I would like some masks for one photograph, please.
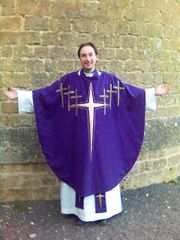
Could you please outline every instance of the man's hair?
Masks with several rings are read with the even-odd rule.
[[[77,53],[78,53],[78,57],[80,58],[80,52],[83,47],[87,46],[91,46],[94,50],[95,54],[98,55],[98,51],[97,48],[93,42],[86,42],[88,43],[83,43],[80,45]]]

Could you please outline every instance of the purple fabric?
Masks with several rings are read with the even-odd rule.
[[[123,83],[113,75],[102,71],[100,77],[96,71],[93,77],[86,77],[81,69],[80,75],[76,72],[69,73],[51,85],[45,88],[33,91],[33,97],[38,134],[43,153],[53,171],[58,177],[58,178],[66,183],[74,189],[78,195],[83,197],[108,191],[117,185],[125,176],[130,170],[134,164],[139,154],[143,141],[144,133],[145,111],[145,90],[132,86]],[[94,122],[92,152],[90,146],[89,112],[87,109],[79,107],[73,107],[73,104],[88,102],[90,85],[92,85],[94,102],[99,103],[104,103],[104,99],[110,105],[105,108],[103,107],[95,109]],[[117,91],[118,84],[125,89]],[[113,86],[114,93],[110,94],[109,89]],[[105,92],[106,98],[101,97]],[[79,98],[73,98],[77,94]],[[63,87],[63,91],[58,90]],[[120,97],[118,99],[118,93],[120,93]]]

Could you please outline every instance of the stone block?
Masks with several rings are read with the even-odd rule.
[[[37,58],[45,59],[49,58],[49,48],[46,46],[38,46],[34,48],[34,54],[36,57]]]
[[[58,33],[56,32],[43,32],[41,35],[41,45],[46,46],[51,45],[49,46],[60,45],[61,43],[60,38]]]
[[[25,45],[40,45],[41,43],[41,32],[39,31],[31,31],[27,32],[23,31],[24,32],[19,32],[17,36],[18,42],[20,42],[20,44],[24,46]]]
[[[13,128],[24,127],[32,127],[34,123],[34,115],[30,114],[11,114],[9,117],[9,126]]]
[[[41,151],[37,135],[36,130],[31,127],[23,127],[19,128],[11,128],[3,129],[5,128],[0,128],[0,156],[1,156],[0,160],[0,164],[18,164],[23,163],[21,164],[30,163],[36,163],[43,162],[45,161]]]
[[[0,32],[0,45],[4,46],[5,45],[14,45],[18,44],[19,38],[19,32],[7,32],[5,31],[3,32],[4,31]]]
[[[11,31],[19,31],[17,30],[21,31],[23,27],[23,18],[20,16],[3,16],[5,17],[0,17],[0,27],[1,31],[9,29],[7,30]]]
[[[68,33],[71,29],[71,22],[70,18],[65,17],[61,16],[59,16],[55,18],[51,18],[49,25],[49,29],[54,32],[59,32],[59,31],[63,32],[63,33],[68,31]]]
[[[50,58],[55,59],[64,59],[64,48],[62,47],[53,47],[50,51]]]
[[[17,102],[2,102],[1,105],[1,112],[6,114],[13,113],[17,113],[18,111],[18,109]]]
[[[29,59],[28,61],[27,59],[26,66],[27,72],[37,72],[39,73],[44,72],[44,65],[43,60],[37,59]]]
[[[180,118],[178,117],[172,117],[174,118],[164,119],[156,119],[148,121],[147,126],[146,124],[145,137],[143,146],[143,150],[148,151],[160,149],[168,147],[177,146],[180,141],[179,127],[180,125]]]
[[[72,25],[72,29],[77,32],[83,33],[96,32],[96,24],[97,26],[96,20],[89,18],[76,18],[75,20],[74,18]]]
[[[134,49],[136,47],[137,41],[137,37],[133,36],[125,36],[124,38],[123,36],[122,43],[122,47],[125,48],[129,48],[132,49],[130,48]]]
[[[2,16],[15,15],[16,13],[15,0],[9,1],[5,0],[1,0],[1,7],[0,5],[1,9],[1,14]]]
[[[34,56],[34,48],[30,46],[22,45],[20,46],[14,46],[14,57],[17,58],[21,58],[19,57],[23,58],[24,57],[29,58]]]
[[[9,114],[0,114],[0,128],[4,128],[9,126]]]
[[[169,166],[180,165],[180,154],[179,153],[176,155],[174,155],[168,158],[168,164]]]
[[[37,31],[48,31],[49,29],[49,21],[48,17],[44,16],[26,16],[25,18],[24,29],[28,31],[30,30]]]
[[[18,73],[8,72],[4,74],[3,84],[6,88],[10,86],[21,88],[27,88],[31,86],[31,78],[29,74],[27,73]]]
[[[119,48],[121,49],[116,49],[115,54],[116,58],[119,60],[126,60],[131,58],[131,53],[130,49],[125,49]]]
[[[4,46],[2,47],[1,45],[0,50],[0,56],[4,58],[12,58],[13,54],[13,46],[7,46],[9,47]]]
[[[38,5],[36,0],[29,0],[27,5],[27,1],[25,0],[18,0],[16,4],[16,12],[21,15],[25,16],[26,15],[35,15],[37,13],[38,9]]]

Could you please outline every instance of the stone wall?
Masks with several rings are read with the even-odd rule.
[[[161,84],[170,84],[172,93],[164,97],[158,98],[158,107],[156,112],[148,112],[146,118],[146,131],[144,145],[138,161],[131,172],[122,184],[125,189],[140,187],[151,184],[170,180],[180,175],[180,55],[180,0],[88,0],[84,1],[80,0],[10,0],[0,0],[0,197],[1,201],[24,199],[53,199],[59,196],[59,184],[57,179],[53,176],[42,155],[39,148],[33,114],[17,114],[17,102],[8,101],[2,92],[10,85],[22,89],[35,89],[51,83],[67,72],[75,70],[80,67],[76,52],[79,44],[85,41],[94,41],[98,47],[100,58],[97,67],[117,74],[123,81],[143,88],[155,86]]]

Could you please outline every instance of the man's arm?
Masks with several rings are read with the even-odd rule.
[[[12,88],[8,88],[8,90],[4,92],[7,97],[11,100],[18,100],[18,107],[19,113],[30,113],[34,112],[33,100],[32,95],[32,91],[19,90],[11,87]]]
[[[161,85],[155,88],[155,96],[162,96],[168,94],[170,91],[170,87],[168,86],[163,86]]]
[[[18,90],[15,88],[9,87],[8,90],[7,89],[4,93],[10,100],[14,100],[18,98]]]
[[[159,86],[155,88],[153,88],[145,89],[146,97],[146,110],[154,110],[155,112],[156,108],[156,96],[162,96],[168,93],[169,93],[170,89],[170,87],[168,86]]]

